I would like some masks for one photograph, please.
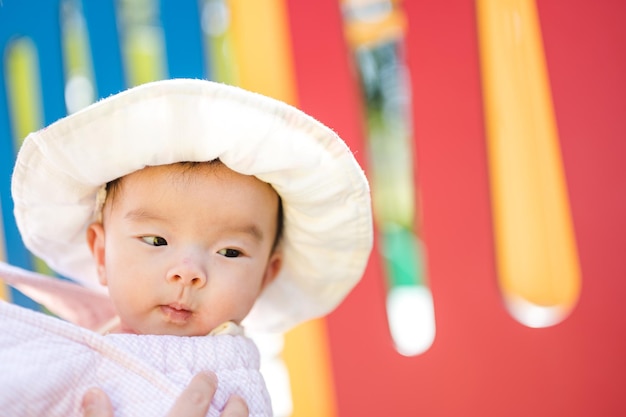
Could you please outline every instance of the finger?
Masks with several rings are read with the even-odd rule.
[[[217,378],[215,374],[211,373],[202,373],[197,375],[193,378],[188,386],[179,397],[166,417],[204,417],[208,410],[213,397],[217,389]]]
[[[221,417],[249,417],[249,412],[248,407],[244,399],[236,395],[232,395],[227,402],[223,412],[222,411]]]
[[[113,409],[110,401],[107,395],[101,389],[92,388],[86,392],[83,398],[81,406],[83,417],[113,417]]]

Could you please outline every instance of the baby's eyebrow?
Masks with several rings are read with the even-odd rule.
[[[240,233],[245,234],[250,236],[257,241],[262,241],[264,236],[260,228],[255,224],[244,224],[242,225],[233,226],[227,228],[227,231],[235,233]]]
[[[221,228],[222,232],[238,234],[243,234],[251,236],[254,240],[259,242],[263,240],[264,234],[257,224],[251,223],[246,224],[226,225]],[[129,210],[124,216],[124,219],[131,221],[141,222],[152,221],[169,222],[169,219],[152,212],[144,208],[140,208],[136,209]]]
[[[142,208],[138,208],[140,209],[135,209],[131,210],[124,215],[125,220],[138,221],[147,221],[151,220],[162,221],[167,221],[167,219],[154,213]]]

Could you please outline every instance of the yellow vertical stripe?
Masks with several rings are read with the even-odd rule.
[[[537,306],[557,308],[565,314],[574,306],[579,296],[581,281],[576,247],[553,107],[536,7],[533,0],[477,0],[477,7],[487,141],[496,249],[500,286],[507,301],[519,299]]]
[[[292,62],[291,47],[287,11],[284,0],[260,0],[256,1],[234,0],[229,0],[228,3],[231,14],[231,30],[238,75],[238,85],[246,89],[270,96],[291,104],[296,104],[296,93],[294,69]]]
[[[0,204],[0,261],[6,261],[6,237],[4,233],[2,218],[3,214],[1,208],[2,207]],[[10,301],[9,298],[9,292],[7,287],[4,283],[0,281],[0,300]]]
[[[142,6],[138,10],[136,2],[122,1],[117,6],[117,14],[122,35],[120,40],[126,77],[129,86],[135,86],[165,78],[167,72],[162,28],[157,25],[158,7],[158,2],[153,0],[143,2]]]
[[[41,127],[43,111],[41,107],[40,86],[38,70],[39,65],[36,47],[30,39],[22,38],[13,42],[8,49],[6,57],[7,90],[11,121],[13,125],[14,139],[18,149],[27,134]]]
[[[284,0],[260,0],[251,2],[244,0],[229,0],[228,4],[231,15],[231,32],[238,78],[238,85],[246,89],[273,97],[293,105],[297,105],[297,96],[286,5]],[[292,417],[334,417],[334,394],[325,325],[323,319],[302,325],[286,334],[283,356],[290,375],[294,413]]]
[[[202,9],[203,31],[205,40],[204,44],[208,67],[208,73],[211,74],[211,80],[232,85],[237,84],[237,68],[233,65],[234,57],[232,34],[228,27],[230,23],[230,17],[227,5],[223,1],[207,0],[203,0]],[[210,20],[207,16],[215,16],[214,20]]]
[[[14,135],[13,140],[18,149],[26,135],[32,131],[39,129],[43,124],[40,87],[38,68],[39,68],[37,50],[31,39],[21,38],[12,42],[7,49],[5,65],[6,65],[7,90],[9,111]],[[0,298],[8,299],[9,294],[7,289],[4,285],[0,285]],[[2,257],[6,260],[3,247]]]

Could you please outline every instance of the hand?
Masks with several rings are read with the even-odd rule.
[[[176,401],[174,405],[167,415],[167,417],[204,417],[208,410],[212,399],[217,389],[217,377],[213,374],[198,374],[193,378],[188,386]],[[106,394],[100,389],[94,388],[86,392],[83,398],[82,407],[83,417],[113,417],[113,409],[110,401]],[[248,417],[248,408],[244,400],[240,397],[236,396],[232,396],[228,401],[220,417]]]

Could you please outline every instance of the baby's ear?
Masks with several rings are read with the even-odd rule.
[[[98,275],[99,282],[103,285],[107,285],[105,262],[105,232],[102,223],[98,222],[94,222],[87,227],[87,243],[91,251],[94,260]]]
[[[279,248],[270,255],[263,280],[262,289],[264,288],[276,279],[282,267],[283,257],[282,251]]]

